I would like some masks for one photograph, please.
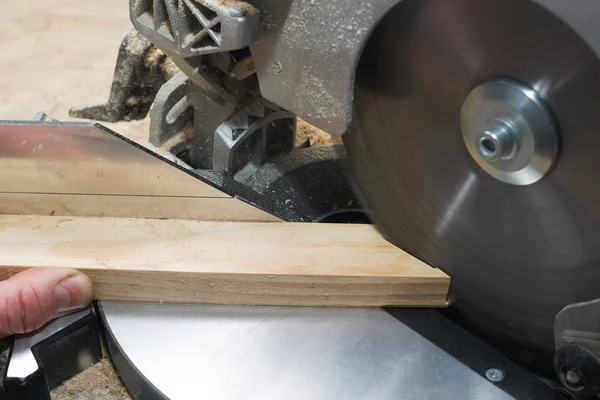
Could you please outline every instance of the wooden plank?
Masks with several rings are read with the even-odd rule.
[[[346,224],[335,225],[302,223],[256,223],[166,220],[0,215],[0,279],[5,279],[26,268],[37,266],[72,267],[86,272],[94,281],[97,298],[106,300],[188,302],[233,304],[332,306],[386,306],[445,307],[450,278],[440,270],[432,268],[388,243],[371,226]]]
[[[0,214],[74,216],[130,218],[179,219],[194,219],[220,221],[281,222],[279,218],[250,205],[238,199],[230,198],[175,197],[157,196],[122,196],[100,195],[57,194],[35,193],[0,193]]]

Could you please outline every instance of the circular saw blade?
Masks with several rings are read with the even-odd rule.
[[[523,0],[456,0],[405,0],[389,13],[373,33],[357,68],[353,121],[345,137],[355,188],[381,231],[393,243],[426,262],[447,272],[452,277],[451,292],[453,308],[469,326],[500,341],[505,347],[528,348],[546,368],[553,349],[553,321],[558,311],[567,304],[600,297],[600,134],[600,62],[591,49],[565,23],[539,5]],[[518,186],[503,183],[484,172],[470,156],[462,137],[460,122],[461,107],[470,90],[489,79],[506,78],[517,80],[535,89],[552,112],[559,128],[560,145],[557,163],[548,175],[532,185]]]

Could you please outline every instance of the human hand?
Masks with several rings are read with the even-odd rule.
[[[0,282],[0,338],[16,334],[31,332],[57,317],[87,306],[93,300],[93,291],[92,284],[87,276],[75,270],[66,268],[32,268]]]

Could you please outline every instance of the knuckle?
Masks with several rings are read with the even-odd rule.
[[[8,316],[13,318],[11,320],[11,325],[15,331],[15,333],[25,333],[27,326],[25,316],[27,306],[23,301],[23,293],[24,289],[20,287],[15,290],[13,301],[15,304],[11,314]]]
[[[17,296],[21,312],[19,316],[21,325],[23,328],[24,332],[30,332],[40,327],[45,322],[42,308],[38,300],[38,296],[34,287],[30,286],[26,286],[18,289],[18,296]]]
[[[3,309],[0,309],[0,333],[11,334],[17,334],[29,332],[36,329],[43,324],[44,320],[43,313],[34,288],[30,286],[21,286],[17,287],[3,287],[0,291],[0,305]]]

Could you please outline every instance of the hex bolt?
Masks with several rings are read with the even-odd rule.
[[[501,370],[497,368],[490,368],[485,371],[485,375],[486,377],[489,381],[497,383],[503,381],[505,378],[505,373]]]

